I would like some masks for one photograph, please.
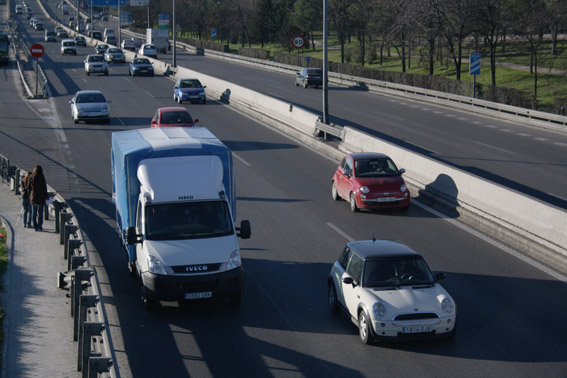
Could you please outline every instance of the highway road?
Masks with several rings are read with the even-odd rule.
[[[337,163],[221,103],[211,100],[205,105],[185,105],[189,111],[234,151],[239,219],[249,219],[252,224],[252,239],[241,241],[244,276],[243,300],[240,308],[233,308],[224,301],[199,302],[182,308],[170,303],[157,312],[146,312],[139,297],[139,282],[128,275],[114,220],[115,209],[111,201],[110,142],[111,132],[148,126],[155,108],[172,105],[172,81],[164,76],[129,78],[127,65],[111,65],[109,77],[84,75],[82,60],[93,48],[79,48],[78,56],[60,56],[58,44],[45,44],[47,55],[42,61],[51,84],[51,100],[24,100],[14,65],[0,68],[0,153],[10,158],[12,164],[28,169],[39,163],[44,166],[48,183],[67,199],[86,234],[92,260],[101,272],[100,279],[117,363],[122,377],[370,377],[382,376],[459,377],[497,376],[502,377],[564,377],[567,370],[567,326],[564,315],[567,309],[567,285],[510,254],[489,239],[473,233],[454,220],[440,217],[414,202],[407,212],[392,211],[351,213],[346,202],[333,202],[330,196],[330,180]],[[347,240],[368,239],[372,237],[399,240],[422,253],[433,270],[449,274],[443,284],[457,302],[459,315],[457,337],[451,341],[395,343],[364,346],[359,342],[356,327],[344,316],[331,314],[326,305],[326,276]],[[111,124],[72,124],[68,102],[78,89],[101,89],[111,101]],[[317,97],[321,92],[289,87],[298,97]],[[414,119],[425,125],[433,110]],[[29,30],[29,36],[39,42],[42,33]]]

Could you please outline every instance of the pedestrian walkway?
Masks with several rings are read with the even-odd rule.
[[[67,296],[68,291],[57,288],[57,272],[68,270],[66,261],[63,257],[63,246],[59,244],[59,235],[55,231],[55,223],[52,216],[43,223],[43,230],[37,232],[32,228],[24,228],[20,213],[21,207],[20,197],[14,194],[6,184],[0,183],[0,221],[7,232],[8,266],[3,282],[3,290],[0,294],[2,307],[4,312],[4,339],[2,369],[2,378],[35,377],[55,377],[60,378],[81,376],[77,369],[77,343],[73,341],[73,320],[70,314],[70,300]]]

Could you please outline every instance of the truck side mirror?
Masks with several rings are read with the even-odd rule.
[[[142,235],[137,234],[136,229],[134,226],[129,226],[126,230],[126,243],[129,245],[133,245],[141,242],[142,238]]]
[[[238,236],[243,239],[247,239],[251,237],[251,225],[249,221],[244,219],[241,223],[240,228],[236,228],[238,232]]]

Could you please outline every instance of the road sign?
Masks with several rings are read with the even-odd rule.
[[[127,11],[125,11],[121,13],[121,22],[130,23],[128,22],[133,22],[133,18],[131,12]]]
[[[88,3],[89,6],[118,6],[118,0],[90,0]],[[120,0],[120,6],[126,6],[127,4],[126,0]]]
[[[36,44],[38,43],[34,44],[30,47],[30,53],[33,57],[38,58],[43,56],[44,54],[44,47],[40,44]]]
[[[470,53],[469,64],[469,74],[472,75],[479,75],[481,72],[481,54],[479,53]]]
[[[211,28],[211,37],[212,39],[216,39],[217,37],[217,29],[215,28]]]
[[[304,47],[305,43],[305,39],[301,35],[297,35],[292,38],[292,45],[297,49]]]

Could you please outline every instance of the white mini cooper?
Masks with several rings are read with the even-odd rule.
[[[338,260],[334,264],[328,277],[328,300],[331,311],[336,313],[342,308],[359,328],[359,333],[362,343],[369,344],[375,340],[453,337],[456,331],[456,303],[438,281],[446,277],[444,273],[433,274],[421,255],[399,242],[383,240],[368,240],[347,243]]]

